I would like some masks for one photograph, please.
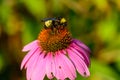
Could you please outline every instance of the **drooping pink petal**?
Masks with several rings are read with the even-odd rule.
[[[35,46],[34,45],[33,50],[32,48],[28,54],[27,52],[27,54],[22,61],[21,66],[21,70],[27,62],[37,50],[38,49],[40,48]]]
[[[55,76],[57,79],[58,80],[63,80],[67,77],[66,76],[63,70],[63,65],[61,64],[59,55],[56,51],[55,55],[56,54],[54,57],[55,64],[56,68],[56,72]]]
[[[52,61],[52,70],[53,76],[56,76],[57,73],[56,66],[55,56],[53,56]],[[52,53],[50,54],[56,54],[54,53],[50,52]]]
[[[38,61],[38,58],[41,58],[39,56],[41,52],[40,49],[37,49],[37,50],[29,60],[26,64],[25,66],[27,69],[26,73],[27,77],[27,80],[30,80],[32,72],[34,71],[34,67],[35,68]]]
[[[60,50],[61,53],[66,54],[68,53],[63,49],[64,50]]]
[[[34,46],[38,46],[38,40],[36,40],[26,45],[22,50],[23,51],[27,51],[31,50]]]
[[[51,53],[52,52],[48,53],[47,52],[46,61],[46,74],[49,79],[51,79],[55,76],[53,76],[53,72],[52,69],[53,71],[52,67],[53,69],[52,65],[54,65],[53,61],[53,57]]]
[[[83,55],[80,55],[82,54],[78,52],[75,48],[77,46],[70,46],[69,49],[70,49],[82,59],[84,60],[85,58],[84,59]]]
[[[87,77],[91,74],[90,73],[87,67],[87,66],[83,60],[71,50],[69,49],[67,49],[68,55],[75,65],[77,70],[82,76]]]
[[[77,45],[87,51],[89,52],[87,53],[91,53],[91,50],[82,42],[76,39],[73,39],[73,42],[77,44],[75,45]]]
[[[40,54],[44,57],[39,57],[38,61],[35,68],[34,69],[34,70],[31,76],[31,80],[43,80],[45,76],[45,72],[46,60],[44,56],[46,54],[44,52]]]
[[[86,52],[77,45],[74,43],[72,43],[70,48],[74,51],[76,51],[76,52],[79,56],[83,56],[84,58],[84,60],[88,67],[90,65],[90,61],[89,56],[87,53],[88,52]]]
[[[71,79],[69,80],[74,80],[76,77],[76,72],[75,67],[72,62],[68,59],[66,55],[65,55],[59,51],[58,54],[59,52],[59,60],[62,66],[64,72],[67,78]]]
[[[40,51],[39,47],[29,59],[26,63],[25,66],[25,68],[28,68],[30,65],[31,67],[31,65],[34,61],[35,59],[39,57],[39,56],[42,51]]]

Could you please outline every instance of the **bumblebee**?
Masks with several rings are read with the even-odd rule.
[[[62,27],[66,27],[67,26],[67,22],[65,18],[61,17],[57,17],[59,18],[46,18],[41,21],[44,22],[44,27],[47,28],[51,28],[53,31],[53,28],[59,29],[57,28]]]

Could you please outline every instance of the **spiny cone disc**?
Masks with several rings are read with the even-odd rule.
[[[69,31],[65,28],[63,29],[57,30],[54,34],[53,31],[50,29],[43,29],[40,33],[38,37],[39,42],[40,41],[39,45],[40,45],[42,49],[48,52],[53,52],[63,49],[67,48],[70,43],[72,38],[71,39],[71,35]]]

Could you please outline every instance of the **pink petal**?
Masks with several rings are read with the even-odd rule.
[[[63,80],[67,77],[66,76],[63,70],[63,65],[61,65],[59,54],[57,52],[55,53],[56,55],[55,54],[54,59],[56,67],[56,72],[55,76],[57,79],[58,80]]]
[[[31,80],[43,80],[45,76],[45,72],[46,60],[44,56],[45,53],[41,53],[41,55],[44,57],[39,57],[38,61],[35,68],[34,69],[34,70],[31,76]]]
[[[70,80],[74,80],[76,77],[76,71],[74,66],[70,60],[63,54],[59,51],[58,51],[55,56],[56,67],[56,71],[57,71],[56,75],[55,75],[58,80],[60,79],[61,80],[65,80],[65,78],[69,78]]]
[[[77,44],[75,45],[77,45],[82,48],[86,50],[87,51],[89,52],[87,53],[91,53],[91,50],[82,42],[76,39],[73,39],[73,42]]]
[[[32,72],[34,71],[34,67],[35,68],[38,61],[39,56],[41,51],[38,49],[37,50],[34,54],[29,60],[26,64],[25,67],[26,65],[27,71],[26,72],[27,76],[27,80],[30,80]]]
[[[52,70],[53,66],[52,68],[53,62],[52,63],[53,57],[51,53],[47,53],[46,60],[47,58],[46,63],[46,73],[48,78],[51,79],[53,78],[53,73],[52,75],[53,71]]]
[[[64,50],[59,50],[61,53],[66,54],[67,54],[65,50],[63,49]]]
[[[25,64],[26,66],[27,61],[31,58],[33,54],[37,51],[38,47],[34,46],[32,50],[31,49],[29,53],[27,53],[27,54],[22,61],[21,66],[21,70],[24,66]]]
[[[54,62],[56,62],[54,57],[56,56],[53,56],[52,61],[52,68],[53,76],[56,76],[57,71],[56,68],[56,63]],[[50,54],[54,54],[56,53],[52,53]]]
[[[73,52],[75,49],[79,54],[78,55],[82,54],[81,55],[85,58],[85,61],[88,67],[90,65],[90,61],[89,56],[87,53],[89,52],[86,52],[77,45],[75,43],[72,43],[72,46],[71,44]]]
[[[65,55],[60,52],[59,53],[59,59],[62,66],[63,64],[63,70],[66,76],[67,77],[71,80],[74,80],[76,77],[76,70],[73,64]]]
[[[40,51],[39,47],[29,59],[25,65],[25,68],[29,68],[28,67],[33,65],[30,64],[33,64],[34,60],[39,57],[39,56],[42,51]]]
[[[26,45],[22,50],[22,51],[26,51],[31,50],[34,46],[38,46],[38,40],[36,40]]]
[[[82,76],[87,77],[91,74],[90,73],[87,67],[87,66],[81,58],[77,55],[75,55],[75,53],[71,50],[67,49],[68,53],[68,54],[70,58],[73,62],[75,65],[77,70]]]
[[[74,48],[77,46],[72,46],[74,47],[69,47],[69,49],[70,49],[82,59],[84,60],[85,58]]]

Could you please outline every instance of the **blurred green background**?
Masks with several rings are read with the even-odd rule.
[[[80,40],[90,47],[91,51],[92,51],[91,56],[91,64],[90,68],[91,76],[87,78],[83,78],[78,73],[78,76],[76,80],[120,80],[120,0],[0,0],[0,80],[25,80],[25,70],[20,71],[20,64],[22,60],[26,53],[20,52],[23,47],[23,46],[32,41],[36,39],[39,33],[43,27],[43,23],[41,23],[41,19],[49,17],[56,17],[60,16],[65,17],[68,21],[68,27],[73,35],[73,37],[78,39]]]

